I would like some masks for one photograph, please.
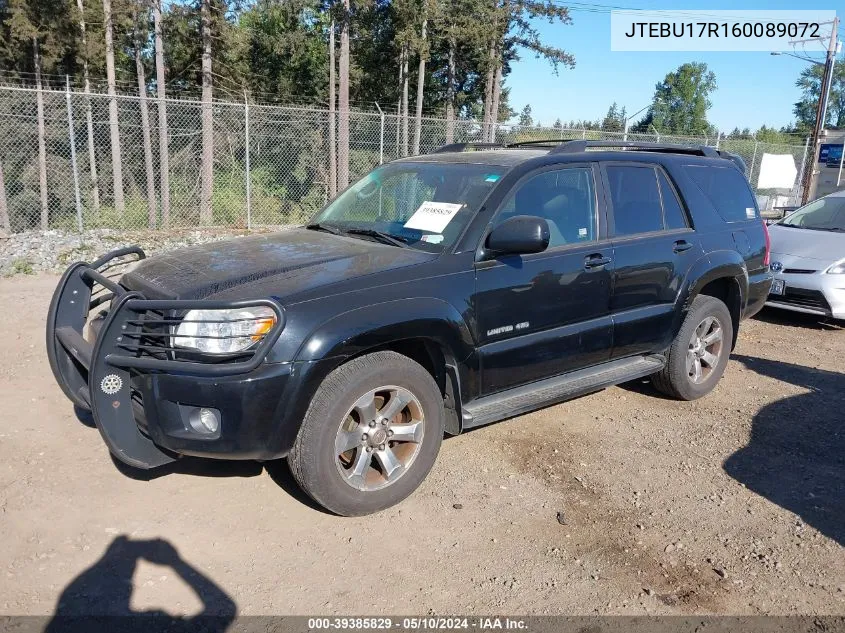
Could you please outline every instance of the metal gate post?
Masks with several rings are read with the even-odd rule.
[[[83,222],[81,198],[76,155],[74,127],[73,120],[69,76],[66,74],[66,96],[67,114],[69,133],[69,137],[74,185],[75,202],[77,217],[78,230],[82,233],[83,227]]]

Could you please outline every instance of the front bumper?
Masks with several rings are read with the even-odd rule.
[[[782,280],[785,284],[785,291],[783,295],[769,294],[765,305],[771,307],[809,314],[839,319],[845,319],[845,275],[828,275],[820,271],[802,272],[803,273],[780,272],[775,274],[774,280]]]
[[[92,264],[75,263],[65,272],[53,296],[47,320],[47,349],[51,368],[61,388],[74,404],[92,412],[94,421],[111,453],[126,464],[145,469],[163,465],[183,455],[251,459],[271,459],[284,453],[292,434],[280,432],[279,422],[287,411],[281,404],[292,387],[293,363],[268,363],[265,358],[284,327],[284,311],[276,301],[268,299],[244,302],[146,300],[141,293],[126,291],[103,272],[115,266],[115,260],[145,257],[139,248],[115,250]],[[170,345],[169,329],[175,316],[187,310],[237,308],[258,305],[271,307],[277,315],[276,325],[247,353],[215,363],[203,358],[181,359]],[[216,409],[221,421],[216,433],[200,432],[189,422],[199,407]],[[110,301],[112,305],[99,325],[95,340],[85,339],[84,332],[90,310]]]

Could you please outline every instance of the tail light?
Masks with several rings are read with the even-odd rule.
[[[769,266],[770,262],[771,241],[768,226],[764,219],[763,223],[763,227],[765,239],[765,251],[764,258],[763,262],[764,266]]]

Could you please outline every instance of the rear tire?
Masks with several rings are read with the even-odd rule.
[[[733,325],[727,305],[715,297],[699,295],[694,300],[668,352],[666,365],[661,371],[651,376],[653,385],[662,393],[681,400],[695,400],[707,394],[714,389],[724,372],[729,360],[733,337]]]
[[[393,351],[380,351],[357,358],[337,368],[328,375],[312,398],[288,460],[292,474],[300,486],[311,498],[330,511],[343,516],[356,516],[370,514],[397,504],[411,494],[421,483],[433,466],[442,441],[445,417],[440,389],[428,371],[411,359]]]

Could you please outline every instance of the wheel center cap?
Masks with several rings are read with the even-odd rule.
[[[377,429],[370,434],[368,438],[369,442],[371,446],[377,446],[385,443],[387,436],[387,432],[383,429]]]

